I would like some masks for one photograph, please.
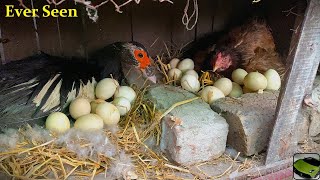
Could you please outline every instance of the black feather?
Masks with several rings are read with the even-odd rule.
[[[89,63],[83,58],[68,58],[53,56],[43,53],[25,58],[18,61],[13,61],[5,65],[0,67],[0,127],[9,126],[17,126],[23,123],[43,123],[43,120],[50,112],[60,110],[66,112],[66,102],[68,98],[68,93],[72,90],[73,84],[77,95],[82,81],[86,85],[86,83],[94,78],[98,81],[103,78],[112,76],[120,81],[124,77],[121,66],[121,61],[131,59],[134,57],[129,55],[129,51],[124,45],[124,43],[114,43],[89,54]],[[48,99],[56,86],[60,81],[62,79],[62,83],[60,91],[60,104],[47,112],[43,112],[41,109]],[[56,79],[49,88],[42,99],[40,104],[37,108],[33,100],[39,93],[47,82],[57,74],[61,75]],[[144,48],[141,44],[135,43],[136,46]],[[35,82],[25,83],[31,80]]]

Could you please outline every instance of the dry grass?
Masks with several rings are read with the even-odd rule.
[[[131,158],[135,172],[131,172],[123,175],[125,179],[130,179],[136,175],[140,178],[149,180],[151,176],[154,179],[183,179],[177,174],[188,174],[195,179],[213,179],[220,178],[227,175],[237,168],[239,171],[251,168],[251,161],[246,161],[242,163],[236,161],[236,160],[224,155],[217,159],[193,165],[189,167],[178,166],[170,162],[158,149],[160,143],[161,133],[161,119],[177,106],[187,103],[199,98],[199,97],[176,103],[165,112],[158,112],[154,104],[144,98],[147,87],[140,89],[133,87],[137,93],[137,97],[128,114],[122,118],[119,124],[119,130],[115,133],[105,130],[105,134],[115,146],[119,153],[122,151]],[[98,174],[104,173],[106,178],[115,158],[109,157],[99,153],[98,158],[79,158],[76,153],[63,146],[59,145],[55,142],[58,137],[52,134],[53,140],[42,143],[31,141],[26,138],[14,148],[0,154],[0,170],[13,178],[22,179],[66,179],[71,176],[75,176],[78,178],[93,178]],[[167,84],[176,85],[180,83],[168,77],[168,72],[171,68],[168,63],[168,58],[171,59],[180,53],[182,48],[178,48],[174,51],[169,52],[169,48],[166,56],[158,56],[157,64],[164,77],[163,81]],[[227,162],[231,165],[219,175],[210,175],[204,171],[201,167],[207,165],[213,166],[221,162],[225,163]],[[200,77],[202,88],[213,84],[214,79],[209,72],[204,72]],[[88,146],[88,142],[84,141],[80,145],[84,147]],[[20,134],[23,135],[25,129],[19,129]],[[154,144],[149,144],[151,138]],[[180,122],[175,122],[177,126]]]
[[[167,59],[163,57],[157,56],[157,62],[156,64],[158,67],[163,76],[162,82],[165,84],[176,86],[179,86],[180,82],[179,80],[171,78],[168,75],[169,70],[171,69],[170,64],[164,63],[169,61]],[[216,77],[216,74],[212,74],[212,72],[208,71],[202,71],[200,76],[199,79],[201,85],[201,89],[202,89],[207,86],[212,86],[214,83],[217,78],[218,80],[218,77]]]
[[[154,179],[181,179],[181,177],[177,176],[177,172],[192,174],[195,179],[211,178],[212,179],[224,176],[231,172],[231,168],[237,165],[234,160],[229,168],[222,174],[218,176],[210,176],[200,170],[196,171],[189,167],[177,166],[173,164],[162,154],[153,150],[146,145],[146,140],[153,137],[157,146],[159,146],[161,134],[160,120],[166,113],[157,112],[155,106],[143,98],[146,91],[146,87],[137,91],[138,96],[132,108],[127,116],[123,117],[117,133],[113,134],[111,132],[105,131],[106,136],[114,143],[119,151],[124,151],[132,160],[135,170],[133,174],[137,174],[140,178],[147,179],[154,176]],[[39,179],[43,178],[66,179],[71,176],[92,178],[101,173],[106,173],[113,161],[112,157],[107,157],[101,154],[96,159],[84,158],[80,158],[73,152],[64,147],[54,143],[57,137],[53,135],[54,139],[44,143],[35,142],[25,139],[14,148],[8,151],[0,153],[0,170],[13,178],[22,179]],[[224,156],[213,162],[226,161],[226,157]],[[246,161],[241,167],[241,169],[249,168]],[[188,99],[186,102],[179,102],[176,106],[193,101]],[[86,146],[88,142],[82,142],[80,146]],[[24,129],[20,129],[20,133],[23,134]],[[201,163],[206,164],[215,163],[210,162]],[[193,167],[200,167],[199,163]],[[173,110],[174,106],[167,111]],[[125,178],[130,179],[127,174]]]

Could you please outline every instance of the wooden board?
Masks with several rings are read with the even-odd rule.
[[[165,47],[163,42],[170,44],[171,40],[171,12],[173,5],[167,2],[161,3],[157,1],[146,1],[138,5],[134,4],[132,6],[132,24],[133,40],[141,43],[148,49],[151,56],[154,56],[166,52]]]
[[[251,14],[249,13],[253,13],[252,8],[250,1],[244,0],[239,0],[235,1],[231,0],[218,0],[216,1],[212,1],[215,3],[211,6],[212,8],[213,17],[212,30],[213,32],[217,32],[225,30],[228,30],[233,27],[241,25],[248,19]]]
[[[216,2],[216,8],[217,6],[215,13],[214,11],[213,27],[213,31],[216,32],[223,30],[228,26],[228,21],[229,23],[231,19],[232,5],[232,1],[228,0],[219,0],[217,1]]]
[[[271,139],[270,139],[266,161],[266,165],[292,156],[295,151],[297,144],[297,140],[294,135],[295,133],[295,126],[298,112],[301,106],[304,96],[308,89],[305,87],[309,87],[315,77],[317,68],[319,64],[320,58],[320,4],[318,0],[310,0],[308,8],[306,11],[304,22],[303,21],[301,32],[295,35],[298,37],[296,43],[292,43],[295,45],[297,43],[295,52],[288,56],[288,62],[292,62],[292,65],[285,76],[283,87],[281,89],[275,116],[276,119]]]
[[[196,38],[199,37],[203,36],[204,34],[211,33],[213,30],[213,19],[215,14],[217,10],[217,6],[215,6],[215,1],[200,1],[202,0],[198,1],[199,5],[199,16],[196,30]]]
[[[2,42],[6,41],[2,38],[1,27],[1,23],[0,25],[0,41],[1,39],[0,46],[0,63],[1,61],[0,65],[2,65],[6,63],[6,58],[5,57],[3,43]]]
[[[196,28],[193,29],[189,31],[186,28],[182,23],[182,18],[184,9],[187,1],[175,1],[173,6],[172,9],[172,43],[177,47],[175,48],[180,48],[195,40],[196,30]],[[193,9],[193,8],[192,4],[190,4],[189,9],[189,15],[192,13]],[[191,0],[190,3],[192,3],[193,2]],[[189,24],[192,25],[193,23]]]
[[[288,168],[292,165],[292,158],[288,158],[290,159],[287,159],[270,164],[263,166],[256,167],[240,172],[235,171],[233,172],[229,175],[229,179],[235,179],[239,180],[254,179],[259,178],[259,177],[263,179],[263,176],[284,170]],[[281,178],[275,176],[274,178],[279,179]],[[291,167],[291,171],[292,169],[292,167]]]
[[[36,18],[39,38],[40,50],[51,55],[62,55],[62,46],[61,41],[58,30],[59,24],[58,25],[59,18],[52,17],[48,17],[46,18]],[[43,5],[47,5],[47,1],[38,1],[34,0],[34,4],[35,8],[37,8],[42,9]],[[52,5],[51,5],[52,8],[56,6]]]
[[[269,1],[267,2],[268,10],[268,14],[266,18],[268,23],[268,24],[272,30],[272,34],[274,38],[277,50],[281,55],[287,56],[290,45],[290,40],[292,36],[294,23],[295,21],[296,15],[287,12],[283,12],[289,10],[293,7],[292,12],[297,13],[298,13],[297,8],[295,5],[296,3],[291,0],[284,0],[280,1]],[[303,17],[303,13],[299,13],[301,14],[299,15]]]
[[[65,2],[58,6],[57,5],[57,9],[72,9],[76,8],[78,13],[78,17],[74,17],[70,18],[70,17],[65,18],[59,17],[59,26],[61,37],[62,52],[61,55],[66,56],[79,56],[84,57],[86,53],[86,47],[84,41],[85,41],[83,27],[82,21],[81,12],[82,5],[77,5],[72,1],[65,1]],[[51,9],[54,8],[54,5],[51,5]]]
[[[94,49],[100,48],[108,44],[119,41],[132,41],[132,36],[130,10],[130,5],[122,8],[123,13],[119,13],[115,11],[114,4],[108,3],[98,8],[98,15],[99,17],[97,23],[94,22],[85,15],[85,28],[86,26],[85,33],[87,46],[89,51],[96,50]]]
[[[14,60],[18,60],[31,55],[37,53],[38,49],[37,49],[35,33],[33,23],[33,18],[28,18],[22,17],[6,18],[4,13],[5,11],[5,5],[13,5],[17,8],[23,8],[19,6],[18,1],[6,0],[0,0],[0,19],[2,39],[8,39],[8,43],[3,43],[4,53],[5,58],[7,62]],[[30,1],[25,1],[25,5],[31,8]]]

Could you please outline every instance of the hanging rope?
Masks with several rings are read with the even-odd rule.
[[[71,0],[74,1],[76,3],[84,5],[86,8],[87,14],[91,20],[92,19],[95,23],[97,21],[98,17],[98,8],[103,5],[108,3],[110,4],[111,3],[114,5],[115,9],[116,12],[120,13],[124,12],[120,9],[123,7],[127,5],[132,2],[134,2],[137,4],[139,4],[141,0],[126,0],[124,3],[123,0],[104,0],[98,4],[93,4],[91,0]],[[69,0],[46,0],[48,4],[53,4],[56,6],[58,6],[67,1]],[[27,0],[17,0],[19,3],[19,5],[26,9],[30,9],[23,3],[28,2],[30,2]],[[165,2],[167,2],[173,4],[173,1],[171,0],[158,0],[160,3]]]
[[[192,30],[195,26],[197,24],[198,18],[198,5],[197,0],[193,0],[193,11],[191,15],[189,17],[188,13],[190,2],[190,0],[187,0],[187,3],[184,9],[184,13],[182,17],[182,22],[184,26],[185,26],[187,30]],[[190,23],[193,18],[194,18],[194,22],[190,28]]]

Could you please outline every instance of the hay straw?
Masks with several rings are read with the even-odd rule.
[[[190,99],[189,99],[179,102],[178,102],[174,104],[160,116],[160,120],[161,119],[171,112],[173,109],[179,106],[184,104],[189,103],[200,98],[201,97],[195,97]]]
[[[178,172],[191,174],[196,178],[212,178],[200,169],[199,173],[193,171],[189,168],[174,165],[162,154],[145,142],[149,139],[155,138],[155,147],[159,145],[161,134],[161,119],[176,107],[194,101],[200,97],[193,98],[174,104],[164,113],[157,112],[155,106],[143,97],[148,87],[140,89],[135,89],[137,93],[137,97],[128,114],[122,118],[119,124],[119,131],[114,134],[106,130],[104,133],[115,146],[118,152],[124,151],[130,158],[135,169],[131,174],[136,174],[139,178],[148,179],[151,177],[154,179],[183,179],[175,174]],[[72,177],[93,179],[98,173],[104,173],[105,177],[109,177],[109,170],[116,157],[110,157],[100,154],[94,159],[90,158],[79,158],[76,153],[63,146],[56,143],[57,136],[53,135],[53,139],[47,142],[33,142],[28,139],[23,139],[16,147],[5,152],[0,152],[0,170],[11,177],[21,179],[66,179]],[[81,140],[81,147],[88,147],[88,142]],[[220,177],[223,177],[233,167],[229,167]],[[19,131],[21,136],[25,136],[24,129]]]
[[[178,167],[173,165],[167,164],[165,164],[165,166],[170,168],[175,169],[181,172],[190,173],[190,171],[184,168]]]
[[[157,64],[163,75],[164,76],[164,80],[163,80],[165,84],[169,84],[172,80],[169,78],[168,73],[168,72],[171,68],[169,64],[167,64],[163,63],[163,60],[159,57],[161,56],[157,56]]]
[[[240,152],[238,152],[238,153],[234,159],[233,160],[231,164],[223,173],[219,175],[214,177],[214,179],[221,178],[222,177],[230,171],[234,164],[235,164],[236,160],[240,154]]]
[[[53,140],[47,142],[37,146],[30,148],[18,153],[18,155],[20,155],[29,151],[31,151],[38,148],[45,146],[53,142],[54,142],[54,138]]]
[[[214,84],[214,82],[213,78],[210,73],[209,71],[204,72],[203,70],[202,73],[199,79],[200,80],[201,88],[204,88],[206,86],[210,86]]]

